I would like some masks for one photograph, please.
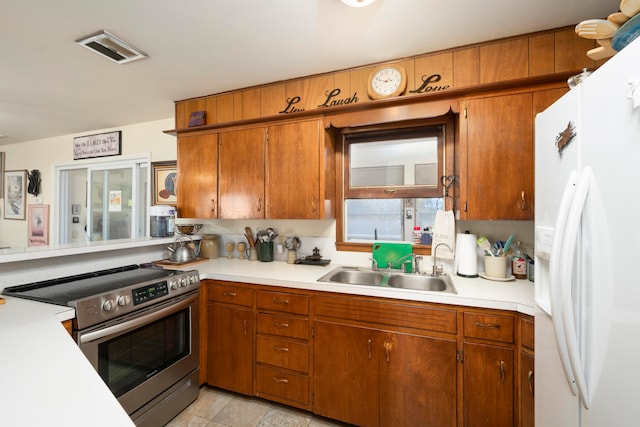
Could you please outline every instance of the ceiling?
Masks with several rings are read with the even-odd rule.
[[[604,18],[619,8],[618,0],[439,0],[378,0],[366,8],[349,8],[337,0],[109,0],[0,0],[0,123],[1,145],[150,121],[173,117],[174,101],[282,80],[365,65],[468,44],[575,24],[585,19]],[[105,29],[148,54],[146,59],[121,65],[100,56],[73,41]]]

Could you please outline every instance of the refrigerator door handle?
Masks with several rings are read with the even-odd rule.
[[[562,258],[565,267],[562,275],[563,301],[562,315],[564,326],[565,336],[570,362],[575,378],[580,398],[585,408],[589,408],[590,402],[589,391],[580,354],[571,290],[576,242],[586,201],[593,176],[591,168],[585,167],[575,191],[575,196],[567,218],[566,231],[563,245]],[[583,287],[582,282],[577,285]]]
[[[562,258],[562,250],[566,228],[566,223],[569,212],[574,196],[577,179],[577,171],[573,170],[568,177],[558,211],[555,224],[549,263],[549,293],[551,309],[551,317],[557,346],[561,363],[569,387],[574,396],[578,393],[575,380],[570,361],[567,347],[563,322],[562,317],[562,298],[561,275],[564,264]]]

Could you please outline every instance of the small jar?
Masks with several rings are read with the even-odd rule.
[[[220,245],[218,235],[212,234],[205,234],[202,239],[200,249],[200,255],[209,259],[218,258],[220,255]]]

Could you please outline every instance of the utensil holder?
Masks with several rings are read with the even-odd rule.
[[[485,274],[487,277],[498,278],[507,278],[507,263],[508,257],[504,256],[495,257],[495,256],[486,255],[484,258],[485,262]]]
[[[264,262],[272,262],[274,258],[273,257],[273,251],[274,247],[272,241],[267,242],[259,242],[258,247],[258,257],[259,261]]]

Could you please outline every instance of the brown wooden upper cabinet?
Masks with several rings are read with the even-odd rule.
[[[334,168],[326,164],[333,159],[333,151],[325,152],[325,144],[324,131],[319,120],[306,121],[274,125],[267,127],[267,148],[266,217],[272,219],[321,219],[333,216],[333,211],[325,206],[325,199],[331,206],[334,182],[328,183],[325,174],[326,170],[330,173]]]
[[[466,117],[462,116],[463,125],[460,129],[466,129],[466,151],[466,173],[462,173],[461,206],[463,219],[486,220],[532,220],[534,212],[534,161],[532,93],[529,92],[466,100]]]
[[[219,219],[265,219],[265,127],[253,128],[220,133],[219,148],[219,170],[218,174],[219,186]]]
[[[217,187],[218,133],[201,133],[202,134],[179,135],[177,145],[177,200],[178,216],[185,218],[217,218],[218,191]]]

